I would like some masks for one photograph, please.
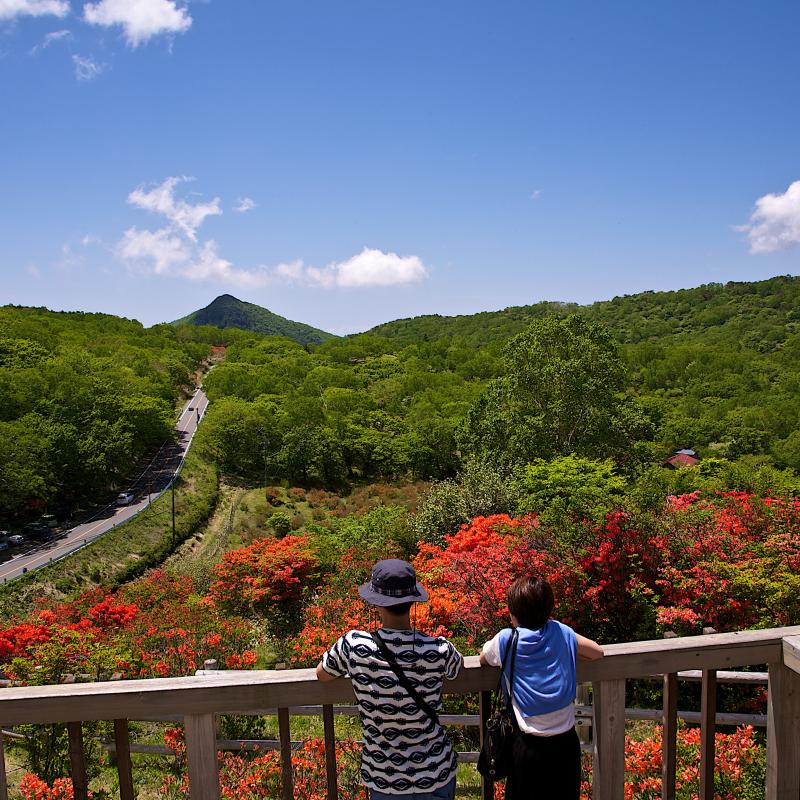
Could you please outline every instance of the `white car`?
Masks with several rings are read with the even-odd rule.
[[[129,491],[119,493],[116,499],[116,504],[119,506],[123,506],[131,504],[134,500],[134,493]]]
[[[25,540],[23,536],[18,534],[15,534],[8,537],[8,543],[13,546],[17,546],[23,543]]]

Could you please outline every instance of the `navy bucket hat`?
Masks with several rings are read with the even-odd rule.
[[[368,603],[375,606],[388,608],[410,602],[424,602],[428,600],[428,593],[422,585],[417,582],[414,568],[408,562],[398,559],[388,559],[377,562],[373,568],[370,581],[359,587],[359,595]]]

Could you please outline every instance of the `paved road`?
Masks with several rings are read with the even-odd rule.
[[[26,571],[32,571],[77,550],[106,533],[117,525],[129,520],[145,508],[168,488],[190,445],[198,424],[207,409],[208,401],[202,390],[198,389],[184,407],[177,423],[177,442],[164,444],[143,473],[130,484],[130,489],[136,495],[132,505],[119,507],[112,504],[100,510],[87,521],[59,534],[57,538],[47,543],[40,543],[34,548],[21,553],[0,565],[0,582],[6,582],[20,576]]]

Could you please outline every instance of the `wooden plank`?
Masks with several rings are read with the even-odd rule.
[[[128,719],[224,713],[244,713],[253,709],[321,704],[353,703],[352,683],[343,679],[324,683],[318,682],[313,669],[298,670],[253,670],[249,675],[219,673],[178,678],[118,681],[52,686],[9,687],[0,692],[0,716],[6,724],[37,724],[86,720]],[[604,646],[605,658],[596,661],[578,663],[578,680],[595,682],[649,676],[688,669],[726,669],[781,660],[783,636],[800,636],[800,626],[608,645]],[[465,659],[465,667],[456,679],[445,683],[445,693],[462,694],[491,690],[497,684],[498,668],[480,667],[475,656]]]
[[[592,796],[593,800],[620,800],[624,795],[625,743],[625,680],[614,680],[593,683],[594,725]]]
[[[293,780],[293,769],[291,755],[292,751],[290,729],[290,719],[287,708],[278,708],[279,737],[281,745],[281,750],[282,800],[293,800],[294,793]]]
[[[791,668],[779,662],[769,664],[768,724],[767,731],[767,759],[766,800],[797,800],[800,795],[800,675]]]
[[[705,670],[701,686],[701,720],[700,724],[701,732],[699,786],[699,800],[714,800],[715,743],[716,715],[716,673],[712,670]]]
[[[8,791],[4,745],[2,729],[0,727],[0,800],[8,800]]]
[[[114,741],[121,800],[134,800],[135,796],[132,773],[132,766],[130,752],[129,726],[127,720],[114,720]]]
[[[717,670],[717,684],[729,684],[766,685],[768,682],[768,673],[761,671],[741,671]],[[700,682],[702,679],[702,670],[683,670],[677,673],[678,680],[695,681]],[[662,676],[656,676],[660,679]]]
[[[329,705],[323,705],[322,710],[326,763],[327,800],[338,800],[337,762],[336,761],[336,741],[334,720],[333,707]]]
[[[587,706],[589,703],[589,687],[587,684],[579,683],[576,688],[576,705]],[[577,731],[579,739],[582,744],[591,744],[592,736],[591,724],[587,725],[577,726]]]
[[[800,636],[788,636],[783,639],[782,646],[782,659],[785,666],[794,671],[800,673]]]
[[[492,712],[492,691],[482,691],[479,695],[479,739],[482,750],[487,733],[487,724]],[[494,800],[494,782],[487,777],[481,776],[481,800]]]
[[[678,682],[676,673],[671,673],[663,676],[662,731],[662,800],[675,800],[676,794],[677,736],[677,694]]]
[[[82,726],[81,722],[67,722],[69,746],[69,753],[74,800],[88,800],[88,781],[86,768]]]
[[[219,800],[220,796],[218,758],[216,744],[215,718],[213,714],[187,715],[184,720],[189,779],[189,789],[191,800]]]

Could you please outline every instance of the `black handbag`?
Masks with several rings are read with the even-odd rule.
[[[492,781],[503,780],[511,772],[513,743],[519,731],[512,704],[513,678],[518,636],[518,630],[514,628],[502,665],[499,683],[492,702],[493,710],[487,723],[483,741],[477,765],[477,769],[482,776]],[[506,664],[509,664],[508,681],[508,696],[504,703],[502,682],[506,669]]]

